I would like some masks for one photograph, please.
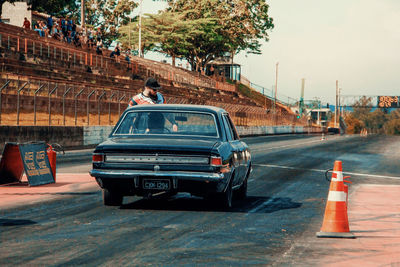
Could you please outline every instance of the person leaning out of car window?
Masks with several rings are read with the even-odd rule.
[[[157,91],[161,89],[161,86],[155,78],[151,77],[150,77],[144,82],[144,87],[142,92],[132,97],[129,102],[128,107],[131,107],[136,105],[149,104],[166,104],[166,100],[160,92]],[[178,127],[174,119],[172,118],[167,118],[173,125],[173,130],[174,132],[178,131]]]

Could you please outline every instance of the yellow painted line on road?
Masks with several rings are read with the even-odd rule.
[[[256,166],[274,168],[288,169],[295,170],[309,171],[320,172],[325,173],[327,170],[316,169],[306,168],[295,167],[278,165],[268,164],[252,164],[252,166]],[[396,179],[400,179],[400,177],[394,176],[379,175],[371,174],[360,173],[350,172],[342,172],[347,175],[362,176],[374,178]]]

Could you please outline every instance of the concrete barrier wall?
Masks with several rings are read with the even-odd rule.
[[[250,127],[240,126],[236,126],[237,130],[240,136],[252,136],[263,135],[286,134],[291,134],[312,133],[321,133],[322,129],[319,127],[294,126],[258,126]]]
[[[18,142],[20,143],[34,141],[44,141],[48,143],[57,143],[68,149],[75,148],[84,148],[93,147],[105,140],[106,140],[114,126],[83,126],[85,127],[54,126],[50,127],[46,126],[0,126],[0,151],[3,151],[5,141],[6,142]],[[314,133],[321,132],[321,128],[314,127],[292,126],[264,126],[250,127],[238,126],[237,129],[241,137],[249,136],[283,134],[289,134]]]
[[[88,146],[98,144],[106,140],[109,135],[114,127],[115,126],[87,126],[83,127],[83,144],[84,146]]]
[[[54,126],[50,127],[46,126],[0,126],[0,148],[3,152],[4,144],[6,142],[16,142],[21,143],[35,141],[44,141],[48,143],[58,143],[68,148],[77,147],[81,147],[84,142],[83,127],[72,127]]]

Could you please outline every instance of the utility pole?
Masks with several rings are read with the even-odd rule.
[[[304,92],[305,84],[305,80],[303,77],[301,87],[301,94],[299,104],[299,114],[301,117],[303,113],[304,103]]]
[[[341,98],[341,92],[342,88],[339,88],[338,97],[338,117],[340,121],[340,118],[342,115]]]
[[[82,30],[84,29],[85,25],[85,11],[84,0],[81,0],[81,24]]]
[[[277,92],[278,76],[278,70],[279,62],[277,62],[276,65],[276,73],[275,88],[274,103],[274,111],[275,115],[277,111],[276,105],[277,99]]]
[[[141,32],[142,16],[142,4],[143,0],[140,0],[139,9],[139,45],[138,43],[139,47],[139,57],[142,57],[141,44]]]
[[[129,17],[129,47],[132,48],[131,41],[131,21],[132,11],[131,9],[131,13]]]
[[[334,123],[334,127],[337,128],[337,117],[338,113],[337,115],[338,107],[338,96],[339,92],[338,85],[338,80],[336,80],[336,93],[335,108]]]
[[[266,97],[264,93],[264,87],[262,87],[262,92],[264,99],[264,110],[266,110]]]

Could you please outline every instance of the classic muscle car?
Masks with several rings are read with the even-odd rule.
[[[210,106],[190,105],[166,105],[141,105],[128,108],[122,115],[106,141],[98,145],[93,154],[93,168],[90,172],[91,176],[95,177],[98,184],[103,190],[103,199],[104,205],[122,205],[123,196],[141,196],[148,198],[162,194],[169,196],[182,192],[211,199],[221,206],[228,208],[232,206],[233,197],[240,199],[245,198],[247,193],[247,183],[251,170],[251,155],[247,144],[240,140],[235,127],[229,115],[224,109]],[[176,124],[178,129],[172,125]]]

